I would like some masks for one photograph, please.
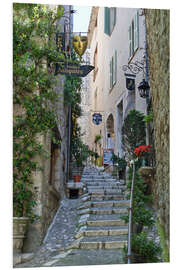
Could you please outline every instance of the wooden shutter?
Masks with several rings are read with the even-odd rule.
[[[104,10],[104,33],[108,34],[109,36],[110,34],[110,9],[107,7],[105,7]]]
[[[139,15],[137,10],[135,17],[134,18],[134,50],[136,50],[139,46]]]

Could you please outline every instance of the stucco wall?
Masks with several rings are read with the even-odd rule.
[[[155,10],[146,10],[147,39],[148,50],[149,66],[150,88],[152,99],[154,118],[155,147],[156,155],[156,182],[154,191],[156,204],[157,209],[158,209],[161,222],[164,226],[166,234],[168,244],[169,240],[169,30],[169,15],[170,15],[168,10]]]
[[[91,39],[90,47],[91,53],[91,63],[93,66],[94,54],[97,45],[98,49],[97,61],[98,71],[95,81],[91,74],[90,88],[91,86],[91,110],[102,113],[103,121],[101,125],[95,126],[90,118],[91,144],[93,147],[93,141],[96,135],[102,133],[102,145],[105,149],[107,146],[107,119],[112,113],[114,121],[114,133],[115,153],[122,155],[123,153],[120,140],[121,140],[121,134],[122,120],[119,115],[118,108],[119,104],[123,104],[123,120],[130,109],[134,108],[143,112],[146,113],[146,100],[140,97],[137,88],[140,82],[143,78],[143,72],[138,73],[135,79],[136,89],[132,96],[126,88],[126,82],[125,73],[131,73],[130,71],[124,72],[122,68],[124,65],[128,65],[129,57],[128,58],[129,50],[129,42],[128,38],[129,32],[128,33],[129,27],[138,9],[130,8],[117,8],[116,19],[116,23],[110,36],[104,33],[104,7],[100,7],[98,10],[97,22],[97,26],[89,29],[91,34],[89,35]],[[139,47],[133,56],[130,62],[141,61],[145,52],[145,20],[144,16],[139,16]],[[116,83],[110,91],[110,61],[116,50],[117,52],[117,79]],[[95,91],[97,91],[97,96],[95,99]],[[94,16],[92,21],[95,21]]]

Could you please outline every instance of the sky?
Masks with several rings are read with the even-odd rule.
[[[76,12],[74,15],[74,21],[73,32],[88,32],[89,21],[91,12],[91,6],[73,6],[73,9],[77,11]]]

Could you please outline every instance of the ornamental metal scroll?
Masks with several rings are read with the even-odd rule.
[[[131,63],[127,65],[123,65],[122,68],[124,72],[125,70],[125,72],[129,70],[130,71],[134,74],[138,74],[139,72],[143,71],[143,74],[145,74],[145,60],[140,61],[142,62],[138,61],[132,62]]]

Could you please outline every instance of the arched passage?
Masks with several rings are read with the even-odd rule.
[[[109,149],[114,149],[114,133],[115,135],[114,130],[114,119],[113,114],[110,114],[107,119],[106,122],[106,147]]]

